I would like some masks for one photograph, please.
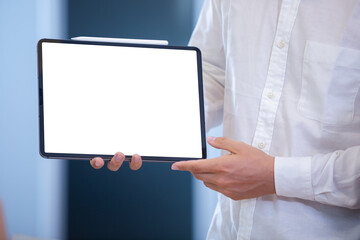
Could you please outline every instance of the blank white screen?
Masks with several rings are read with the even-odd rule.
[[[196,50],[165,49],[56,43],[42,43],[43,83],[44,140],[46,153],[64,153],[113,155],[116,151],[121,151],[126,155],[137,153],[144,156],[202,158],[197,62]]]

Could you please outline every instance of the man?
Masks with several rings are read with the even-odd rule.
[[[256,0],[206,0],[189,45],[200,47],[203,57],[204,81],[207,128],[223,123],[223,138],[208,137],[208,142],[213,146],[224,150],[223,155],[213,159],[173,163],[172,169],[189,171],[208,187],[220,193],[218,203],[207,239],[360,239],[360,43],[360,4],[358,0],[288,0],[278,1]],[[125,157],[119,152],[108,165],[109,170],[117,170]],[[129,166],[137,170],[141,165],[141,158],[137,154]],[[99,157],[91,161],[93,167],[100,168],[104,163]]]

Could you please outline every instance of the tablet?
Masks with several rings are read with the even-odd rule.
[[[127,160],[135,153],[140,154],[144,161],[173,161],[206,158],[206,144],[205,135],[201,56],[199,49],[191,47],[83,41],[43,39],[38,42],[39,111],[40,153],[44,158],[67,159],[81,159],[88,160],[99,155],[108,161],[118,151],[125,153]]]

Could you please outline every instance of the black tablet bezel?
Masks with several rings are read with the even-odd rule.
[[[52,159],[81,160],[88,160],[97,157],[101,157],[105,160],[110,160],[114,155],[88,154],[58,153],[49,153],[45,152],[44,130],[43,93],[43,79],[42,72],[43,68],[42,59],[42,43],[53,43],[76,44],[94,45],[117,46],[148,48],[150,48],[189,50],[196,51],[197,55],[198,75],[198,81],[200,112],[202,159],[206,159],[206,141],[205,126],[204,101],[202,75],[202,66],[201,53],[199,49],[195,47],[183,46],[156,45],[124,43],[101,42],[70,40],[52,39],[40,39],[37,44],[38,64],[38,99],[39,121],[39,139],[40,155],[45,158]],[[198,159],[198,158],[167,157],[147,156],[142,156],[142,161],[157,162],[172,162],[185,160]],[[130,160],[131,156],[127,155],[125,160]]]

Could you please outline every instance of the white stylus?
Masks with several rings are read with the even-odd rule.
[[[139,44],[143,44],[162,45],[168,45],[168,41],[166,40],[160,40],[140,39],[135,39],[117,38],[97,37],[77,36],[79,37],[75,37],[71,38],[71,40],[84,41],[90,41],[107,42],[124,43]]]

